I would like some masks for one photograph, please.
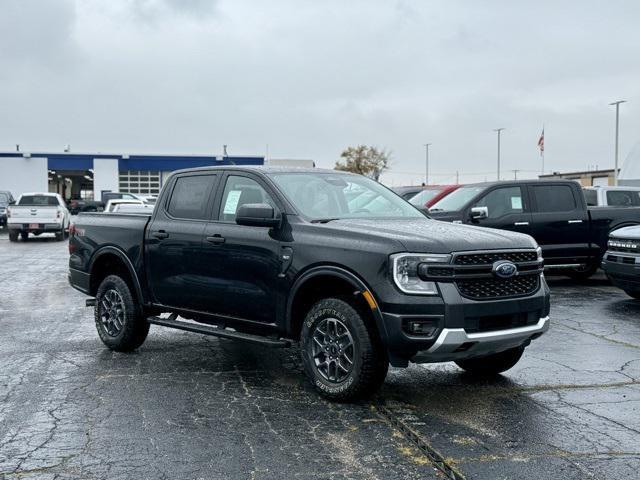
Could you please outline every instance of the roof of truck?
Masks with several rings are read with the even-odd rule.
[[[241,165],[226,165],[222,166],[210,166],[191,168],[178,170],[173,173],[182,173],[206,171],[229,170],[251,171],[269,174],[270,173],[326,173],[353,174],[349,172],[311,167],[297,167],[275,166],[242,165]]]

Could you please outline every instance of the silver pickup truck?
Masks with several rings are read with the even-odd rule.
[[[70,214],[62,197],[55,193],[23,193],[16,202],[7,209],[7,225],[9,229],[9,240],[13,242],[17,241],[19,235],[25,242],[30,234],[39,235],[43,233],[54,233],[56,240],[64,240],[68,235],[70,220]]]

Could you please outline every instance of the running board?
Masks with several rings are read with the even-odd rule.
[[[292,344],[288,340],[265,337],[219,328],[207,325],[196,324],[188,322],[180,321],[170,318],[150,317],[146,320],[151,324],[207,335],[229,339],[246,341],[252,343],[275,348],[286,348]]]

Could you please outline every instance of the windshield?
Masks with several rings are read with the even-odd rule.
[[[314,221],[332,220],[347,218],[378,218],[382,217],[413,218],[424,218],[423,214],[401,198],[380,184],[364,176],[335,173],[308,173],[293,173],[271,174],[271,177],[295,207],[305,216]]]
[[[25,195],[20,198],[18,205],[23,206],[57,206],[59,205],[57,197],[53,196],[41,195]]]
[[[430,209],[430,211],[456,211],[460,210],[472,199],[478,194],[488,187],[483,186],[469,186],[465,187],[462,187],[452,192],[434,204]]]
[[[439,189],[425,189],[420,192],[409,199],[409,202],[416,206],[420,207],[424,207],[426,204],[428,202],[442,191]]]

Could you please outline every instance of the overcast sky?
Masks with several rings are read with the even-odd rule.
[[[503,1],[337,1],[77,0],[2,0],[0,8],[0,150],[12,150],[18,142],[24,150],[60,150],[69,143],[73,151],[184,153],[220,154],[223,144],[229,144],[229,154],[264,155],[268,143],[272,158],[312,158],[319,166],[332,167],[344,147],[361,143],[392,150],[392,169],[382,180],[396,184],[421,181],[424,170],[424,142],[431,142],[432,179],[443,183],[452,182],[458,169],[461,182],[496,178],[496,127],[504,127],[502,147],[503,177],[513,178],[513,168],[522,170],[520,176],[534,176],[541,166],[536,143],[545,123],[547,170],[586,169],[588,165],[613,167],[614,109],[607,104],[621,98],[630,102],[621,106],[621,156],[622,160],[640,138],[640,1],[535,1],[525,2]]]

